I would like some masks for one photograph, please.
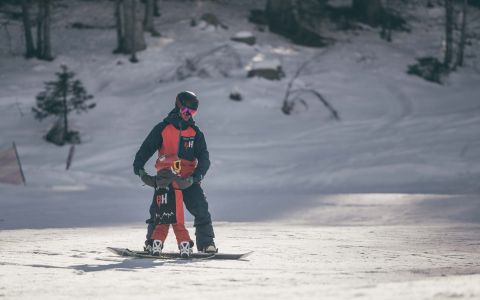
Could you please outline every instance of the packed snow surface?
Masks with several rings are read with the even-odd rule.
[[[140,299],[157,298],[180,299],[480,299],[480,63],[480,11],[472,6],[469,11],[470,40],[466,52],[466,65],[450,75],[442,86],[405,73],[418,56],[437,56],[441,53],[443,9],[422,5],[406,10],[411,32],[394,32],[392,43],[380,40],[377,29],[365,26],[355,31],[330,31],[337,41],[329,47],[318,49],[297,46],[246,21],[249,9],[263,7],[263,1],[162,1],[162,16],[155,19],[161,38],[147,36],[148,49],[138,54],[139,64],[130,64],[127,56],[111,55],[116,43],[112,1],[55,1],[52,36],[55,61],[24,60],[21,21],[6,22],[0,34],[0,150],[16,143],[26,178],[26,186],[0,185],[0,299]],[[201,99],[196,121],[205,134],[212,164],[203,184],[213,218],[217,244],[221,252],[255,252],[244,261],[182,260],[149,260],[118,257],[104,249],[108,246],[138,249],[143,245],[152,190],[142,185],[132,170],[133,157],[147,134],[173,107],[175,95],[181,90],[193,90]],[[42,139],[54,120],[36,121],[30,111],[45,81],[52,80],[62,64],[68,65],[94,97],[98,106],[87,114],[71,115],[72,126],[82,134],[83,143],[76,146],[71,170],[64,170],[69,148],[53,146]],[[246,77],[248,65],[280,65],[287,76],[278,82]],[[280,111],[289,81],[306,61],[310,61],[293,83],[293,88],[303,90],[290,116]],[[229,29],[190,27],[190,19],[208,12],[215,12]],[[230,41],[234,32],[254,32],[257,41],[254,47]],[[336,121],[311,90],[318,92],[339,112],[340,121]],[[74,21],[98,27],[86,30],[71,28]],[[232,89],[242,94],[242,102],[227,99]],[[176,251],[172,235],[165,246],[167,251]],[[187,212],[188,227],[193,237],[192,218]],[[147,163],[146,170],[153,173],[153,159]],[[197,70],[184,67],[196,62]]]

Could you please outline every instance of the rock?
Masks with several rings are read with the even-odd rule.
[[[237,87],[234,87],[230,93],[229,97],[231,100],[238,101],[242,101],[243,99],[243,97],[239,91]]]
[[[279,80],[286,76],[279,61],[277,60],[264,60],[259,62],[254,62],[250,68],[247,75],[249,77],[261,77],[270,80]]]
[[[244,43],[250,45],[250,46],[255,44],[256,42],[256,37],[250,32],[246,31],[242,31],[235,34],[231,39],[232,40],[238,42]]]
[[[202,22],[206,23],[206,27],[211,26],[212,26],[215,28],[220,27],[223,29],[229,29],[227,28],[229,27],[222,23],[216,15],[211,13],[206,13],[200,18],[201,22]]]

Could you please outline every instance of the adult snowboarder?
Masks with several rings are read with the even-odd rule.
[[[172,189],[176,197],[181,197],[187,209],[194,217],[194,222],[197,250],[201,252],[216,253],[217,249],[214,242],[214,232],[206,198],[201,187],[201,181],[205,175],[210,165],[209,154],[204,136],[193,120],[198,108],[199,102],[197,97],[193,92],[183,91],[176,96],[175,107],[164,120],[154,127],[143,142],[135,157],[133,165],[134,171],[146,184],[156,186],[156,192],[150,208],[150,218],[147,222],[148,226],[145,244],[147,249],[151,249],[159,241],[153,241],[152,236],[156,223],[159,223],[158,217],[158,206],[156,202],[158,191],[162,192],[163,187],[170,182],[168,188]],[[190,176],[172,182],[170,177],[162,170],[162,158],[171,155],[178,155],[178,164],[181,168],[182,163],[192,162],[196,160],[196,167]],[[158,158],[156,163],[157,171],[157,176],[151,177],[144,169],[145,164],[156,151],[158,151]]]

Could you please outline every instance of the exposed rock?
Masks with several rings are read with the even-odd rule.
[[[325,1],[312,0],[304,1],[276,0],[268,0],[265,12],[270,31],[284,36],[290,39],[297,44],[314,47],[323,47],[332,42],[323,37],[318,33],[325,10]]]
[[[254,45],[256,42],[256,38],[251,32],[245,31],[241,31],[243,32],[239,32],[232,37],[231,40],[238,42],[244,43],[250,45]]]
[[[261,77],[270,80],[279,80],[286,76],[279,61],[277,60],[264,60],[259,62],[254,62],[250,68],[247,75],[249,77]]]
[[[226,30],[229,27],[219,20],[219,19],[215,14],[211,13],[205,13],[200,19],[200,24],[202,28],[203,29],[204,29],[209,26],[211,26],[215,28],[218,28],[219,27]]]
[[[243,100],[243,96],[242,95],[239,91],[237,87],[234,87],[230,93],[229,98],[234,101],[241,101]]]

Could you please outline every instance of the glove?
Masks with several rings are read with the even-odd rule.
[[[166,188],[174,179],[176,177],[171,170],[167,169],[163,169],[158,172],[156,178],[156,184],[157,188]]]
[[[192,179],[192,183],[200,183],[203,178],[203,175],[199,174],[195,174],[189,177],[193,178]]]
[[[148,174],[143,168],[141,169],[139,169],[138,171],[138,175],[141,179],[144,175],[148,175]]]
[[[175,181],[178,186],[179,189],[183,190],[188,188],[193,184],[193,180],[191,176],[189,177],[183,178],[179,177],[175,178]]]
[[[140,169],[138,173],[140,178],[144,184],[151,187],[156,188],[156,180],[155,176],[152,176],[147,173],[144,169]]]
[[[200,183],[200,181],[202,178],[202,176],[200,175],[193,175],[195,176],[191,176],[184,178],[179,177],[175,179],[176,182],[180,189],[183,190],[188,188],[194,184],[195,183]]]

